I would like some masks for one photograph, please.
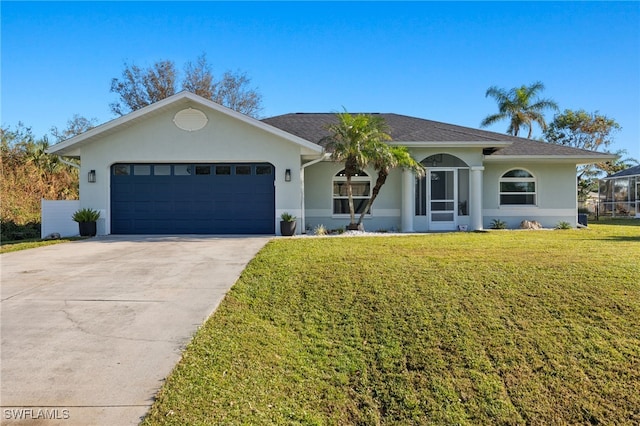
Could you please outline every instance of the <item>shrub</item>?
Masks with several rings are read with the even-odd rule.
[[[2,241],[11,241],[27,239],[33,239],[40,238],[41,230],[41,223],[31,222],[23,224],[18,224],[10,220],[0,220],[0,233]]]
[[[281,220],[285,222],[294,222],[296,219],[296,217],[287,212],[285,212],[281,214]]]
[[[328,232],[324,225],[320,224],[314,228],[314,234],[319,236],[323,236],[328,234]]]
[[[2,240],[10,239],[13,232],[20,238],[36,238],[40,236],[39,225],[40,221],[41,199],[54,200],[63,200],[78,199],[78,169],[60,163],[58,157],[43,153],[48,146],[46,139],[37,139],[30,129],[20,124],[15,128],[0,125],[0,140],[1,144],[0,155],[0,216],[2,224]]]
[[[72,216],[72,220],[80,223],[83,222],[96,222],[100,217],[100,212],[89,208],[84,208],[76,211]]]
[[[556,225],[555,229],[562,229],[560,230],[572,229],[572,228],[571,224],[565,221],[561,221]]]
[[[506,222],[499,219],[493,219],[490,226],[491,226],[491,229],[505,229],[507,228],[507,224]]]

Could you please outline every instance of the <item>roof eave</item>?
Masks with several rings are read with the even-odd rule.
[[[584,164],[591,164],[604,161],[609,161],[618,158],[614,155],[603,154],[601,155],[587,155],[589,156],[581,155],[484,155],[484,162],[507,162],[515,160],[521,161],[542,162],[573,163],[577,165]]]
[[[631,175],[627,175],[609,176],[601,178],[599,179],[603,180],[607,180],[626,179],[636,177],[636,178],[640,178],[640,174],[633,174]]]
[[[390,145],[400,145],[409,148],[420,148],[422,147],[429,148],[433,147],[438,148],[491,148],[506,147],[512,145],[513,142],[503,141],[448,141],[444,142],[438,141],[410,141],[394,140],[389,142]]]

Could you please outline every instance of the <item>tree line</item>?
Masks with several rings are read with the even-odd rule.
[[[185,91],[191,92],[241,113],[257,118],[262,108],[262,96],[256,88],[250,87],[251,79],[243,72],[225,71],[219,79],[215,78],[211,66],[208,62],[205,54],[201,54],[194,62],[190,61],[184,64],[181,76],[174,62],[169,60],[161,60],[146,68],[142,68],[134,64],[125,64],[121,77],[112,79],[110,91],[117,94],[119,99],[110,105],[112,112],[117,115],[121,116],[176,94],[178,86]]]
[[[0,128],[0,153],[2,164],[0,187],[0,232],[3,240],[30,238],[40,238],[40,203],[42,198],[58,200],[78,199],[78,169],[62,162],[59,157],[47,154],[46,150],[49,146],[48,137],[36,138],[31,129],[20,123],[15,128],[7,127]]]

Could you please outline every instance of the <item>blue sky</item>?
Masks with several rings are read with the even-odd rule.
[[[344,108],[353,112],[394,112],[477,128],[484,117],[497,111],[495,100],[485,97],[485,90],[493,85],[507,89],[540,80],[547,86],[542,96],[554,99],[562,109],[583,109],[609,115],[622,126],[612,150],[625,149],[640,161],[640,2],[496,2],[324,3],[302,2],[188,2],[1,2],[1,123],[14,126],[20,121],[32,127],[37,136],[45,135],[53,125],[63,128],[74,114],[97,118],[100,123],[115,118],[108,107],[117,97],[109,91],[111,78],[120,77],[125,61],[145,67],[160,59],[171,59],[180,67],[204,52],[218,75],[228,69],[246,72],[263,95],[264,117],[291,112],[334,112]],[[507,122],[489,128],[504,133]]]

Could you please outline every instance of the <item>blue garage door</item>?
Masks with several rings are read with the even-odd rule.
[[[274,167],[268,163],[247,164],[114,164],[111,169],[111,232],[115,234],[275,234],[275,206]]]

